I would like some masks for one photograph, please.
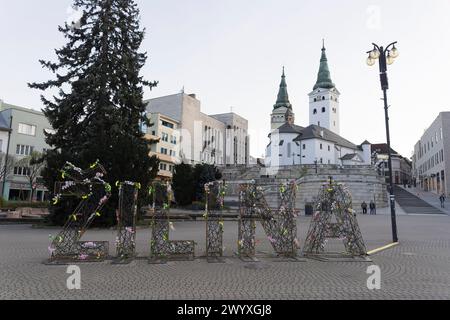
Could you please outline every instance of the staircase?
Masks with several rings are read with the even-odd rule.
[[[444,214],[444,212],[433,206],[409,192],[398,186],[394,186],[394,191],[397,202],[406,213],[417,214]]]

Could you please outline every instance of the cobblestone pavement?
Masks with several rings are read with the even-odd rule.
[[[21,225],[0,226],[0,299],[244,299],[450,299],[450,216],[415,216],[403,215],[398,217],[400,245],[371,256],[373,262],[327,262],[307,259],[303,262],[284,262],[270,257],[272,250],[259,225],[257,231],[259,263],[245,263],[232,255],[236,248],[237,222],[225,222],[225,263],[209,264],[200,256],[204,254],[204,242],[205,226],[204,222],[174,222],[176,230],[171,233],[171,239],[193,239],[198,243],[196,250],[197,259],[193,261],[171,262],[165,265],[149,265],[146,260],[149,251],[150,231],[145,228],[138,229],[137,248],[140,258],[127,265],[113,265],[109,262],[80,264],[82,290],[67,290],[66,285],[66,266],[49,266],[42,263],[48,256],[49,234],[56,234],[58,229],[42,229]],[[369,251],[390,242],[390,217],[386,215],[368,216],[357,216]],[[381,290],[369,290],[366,285],[367,277],[366,268],[374,263],[381,268]],[[115,233],[111,230],[90,230],[86,236],[86,240],[109,240],[113,254]],[[299,220],[299,239],[304,240],[310,219],[302,216]],[[336,251],[344,247],[339,241],[330,241],[329,248]]]

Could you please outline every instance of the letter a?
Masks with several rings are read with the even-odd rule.
[[[79,267],[74,265],[70,265],[67,269],[66,273],[71,275],[67,278],[66,285],[69,290],[75,290],[73,289],[80,290],[81,288],[81,271]]]

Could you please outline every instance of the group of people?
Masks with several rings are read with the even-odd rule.
[[[372,215],[376,214],[376,205],[374,201],[372,199],[369,204],[370,214]],[[368,206],[366,202],[364,200],[361,206],[363,214],[367,214],[367,210]]]

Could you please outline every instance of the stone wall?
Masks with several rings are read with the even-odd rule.
[[[300,166],[295,166],[281,167],[276,170],[269,171],[265,168],[254,166],[237,166],[220,168],[228,186],[226,200],[235,204],[238,199],[239,191],[239,184],[251,182],[253,179],[264,188],[267,201],[271,207],[278,207],[278,185],[289,180],[295,179],[299,187],[296,202],[296,208],[300,209],[301,213],[305,214],[305,205],[314,202],[321,186],[329,181],[330,175],[335,182],[345,184],[350,190],[352,197],[354,210],[361,211],[361,204],[364,200],[368,205],[371,200],[375,201],[377,208],[388,207],[388,201],[386,185],[382,177],[378,176],[375,170],[372,166],[352,166],[318,165],[304,165]]]

